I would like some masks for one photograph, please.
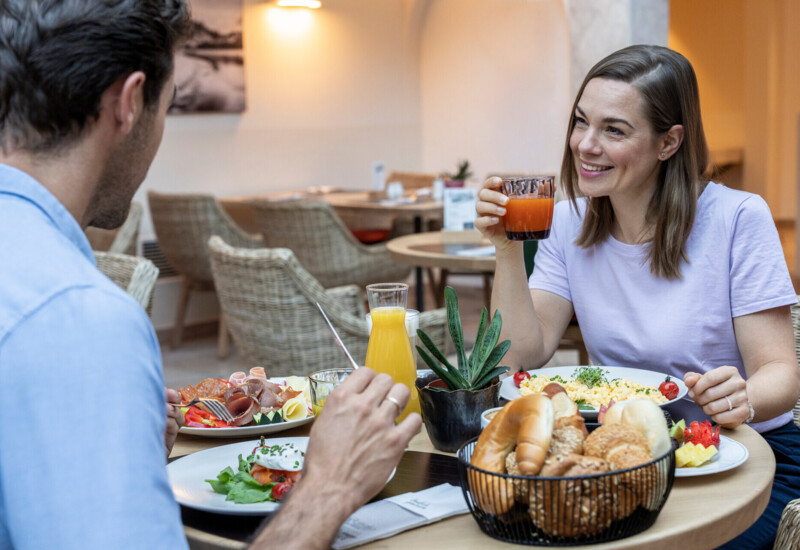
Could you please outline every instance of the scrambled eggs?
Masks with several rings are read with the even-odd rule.
[[[667,403],[668,399],[661,393],[657,387],[640,384],[627,379],[616,379],[609,381],[602,380],[590,387],[580,381],[573,378],[565,378],[558,376],[551,377],[544,375],[531,374],[531,378],[520,382],[520,394],[524,396],[541,392],[546,385],[552,382],[558,383],[565,388],[569,397],[574,401],[595,407],[608,404],[612,399],[617,402],[629,399],[642,398],[650,399],[657,404]]]

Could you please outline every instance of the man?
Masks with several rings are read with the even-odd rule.
[[[178,509],[168,485],[164,461],[164,437],[170,445],[175,435],[174,421],[167,431],[159,346],[146,314],[132,299],[98,271],[82,228],[88,225],[114,229],[125,219],[131,198],[145,176],[161,141],[166,111],[174,92],[172,60],[176,43],[189,27],[185,0],[4,0],[0,5],[0,281],[0,548],[186,548]],[[393,421],[408,398],[408,390],[365,368],[357,371],[330,397],[312,432],[303,479],[253,546],[262,547],[279,540],[282,548],[320,548],[329,546],[341,522],[381,488],[421,421],[415,414],[396,426]]]

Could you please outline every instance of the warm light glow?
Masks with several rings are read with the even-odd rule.
[[[307,10],[286,9],[270,7],[267,11],[267,18],[270,28],[274,31],[284,36],[296,37],[306,34],[310,29],[313,23],[313,17],[311,12]]]
[[[301,7],[313,9],[317,9],[321,7],[321,0],[277,0],[277,7]]]

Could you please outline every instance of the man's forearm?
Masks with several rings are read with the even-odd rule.
[[[330,548],[338,529],[352,512],[350,504],[343,502],[343,492],[321,484],[316,484],[307,479],[303,479],[292,490],[278,512],[258,535],[250,547],[253,550],[259,550],[278,547],[282,550],[324,550]]]

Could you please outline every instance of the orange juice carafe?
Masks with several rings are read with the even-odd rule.
[[[411,412],[420,413],[419,397],[414,384],[417,376],[414,358],[405,323],[405,307],[408,285],[397,283],[367,285],[367,295],[369,300],[372,323],[365,364],[377,372],[386,373],[393,377],[395,382],[405,384],[411,390],[409,403],[399,417],[399,422]]]

